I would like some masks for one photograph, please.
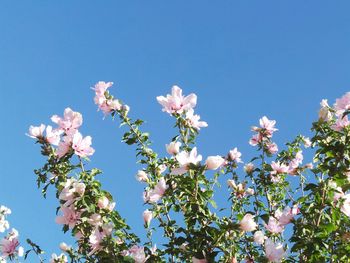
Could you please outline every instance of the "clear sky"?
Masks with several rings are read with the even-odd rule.
[[[0,78],[1,126],[0,177],[1,181],[0,202],[12,208],[11,224],[19,230],[22,237],[30,237],[51,254],[64,238],[54,221],[57,202],[50,191],[45,201],[36,187],[33,171],[45,162],[33,140],[25,136],[29,125],[49,124],[51,115],[62,114],[65,107],[70,107],[84,115],[83,135],[92,135],[95,152],[90,167],[101,168],[105,172],[100,178],[105,188],[113,194],[117,202],[117,208],[136,232],[142,236],[142,186],[133,176],[140,167],[135,162],[134,151],[120,142],[122,130],[108,119],[103,120],[101,113],[96,111],[90,87],[99,80],[112,81],[116,84],[110,91],[131,106],[131,115],[147,120],[145,128],[151,132],[154,148],[165,154],[164,145],[174,136],[173,121],[156,102],[155,97],[169,93],[171,86],[176,84],[183,88],[185,94],[196,93],[199,98],[196,110],[209,125],[199,136],[199,152],[205,156],[225,153],[236,146],[243,152],[243,160],[247,161],[254,155],[254,149],[247,144],[251,135],[250,128],[263,115],[276,120],[279,131],[274,138],[279,145],[300,133],[310,135],[311,122],[316,119],[320,100],[327,97],[333,104],[335,98],[350,90],[350,28],[350,1],[227,1],[189,0],[169,1],[86,1],[0,1]],[[228,192],[224,186],[221,191]]]

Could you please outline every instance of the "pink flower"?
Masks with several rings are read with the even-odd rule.
[[[269,220],[268,225],[264,224],[266,229],[270,232],[273,233],[280,233],[284,231],[284,227],[280,224],[276,218],[272,217],[270,217]]]
[[[261,134],[259,133],[254,135],[253,135],[249,142],[250,145],[255,146],[259,144],[261,141],[262,143],[263,138]]]
[[[138,247],[137,245],[133,245],[126,253],[126,255],[132,257],[135,261],[135,263],[145,263],[147,261],[148,257],[147,258],[143,247]]]
[[[334,109],[337,111],[337,115],[341,115],[342,114],[346,111],[350,109],[350,92],[348,92],[340,98],[338,99],[336,99],[336,101],[334,105]]]
[[[13,228],[7,235],[7,236],[3,238],[0,242],[0,246],[2,254],[1,257],[5,259],[8,257],[14,257],[17,255],[21,257],[23,256],[24,252],[23,248],[21,247],[19,247],[18,235],[18,231],[17,230]]]
[[[297,172],[296,170],[302,162],[303,160],[303,156],[302,151],[298,151],[295,156],[291,161],[289,164],[289,169],[288,173],[292,175],[296,173]]]
[[[169,93],[166,97],[162,96],[157,96],[157,100],[163,107],[163,111],[168,113],[170,114],[177,113],[181,114],[183,111],[187,111],[195,107],[197,102],[197,97],[195,94],[191,94],[185,97],[182,94],[182,90],[177,86],[173,86],[172,89],[172,93],[170,96]]]
[[[68,225],[71,230],[77,223],[80,218],[80,213],[76,211],[74,207],[73,206],[69,207],[61,206],[61,210],[63,214],[64,215],[56,217],[56,222],[57,224],[61,224]]]
[[[236,147],[234,149],[230,150],[228,156],[231,161],[234,161],[238,163],[242,162],[241,160],[241,156],[242,154],[238,151]]]
[[[304,144],[305,148],[307,148],[311,147],[312,143],[310,139],[308,137],[304,137],[303,140],[304,140]]]
[[[32,126],[32,124],[29,128],[29,132],[26,135],[32,138],[36,138],[37,139],[43,137],[43,133],[45,129],[45,125],[43,124],[39,125],[41,126]]]
[[[261,231],[256,231],[254,234],[254,242],[260,245],[264,243],[266,237],[265,236],[263,232]]]
[[[83,121],[82,115],[78,112],[75,112],[69,108],[64,109],[64,114],[63,118],[56,115],[52,115],[51,119],[54,123],[58,124],[59,128],[65,131],[66,134],[72,134],[82,125]]]
[[[90,136],[86,136],[84,139],[82,136],[79,132],[76,132],[73,137],[72,143],[72,147],[75,152],[75,154],[83,158],[89,156],[91,156],[94,152],[95,150],[91,147],[90,146],[92,142],[92,138]]]
[[[155,203],[159,201],[165,193],[165,192],[168,187],[163,177],[158,181],[158,182],[154,189],[149,192],[147,197],[147,201],[152,202],[150,203]]]
[[[293,208],[288,207],[290,206],[285,207],[285,208],[282,213],[280,210],[278,210],[276,211],[275,215],[278,220],[280,225],[284,226],[288,224],[293,220],[294,216],[298,214],[299,213],[299,209],[297,205],[294,205]]]
[[[64,136],[62,141],[58,144],[58,147],[56,153],[59,158],[61,158],[67,154],[70,151],[72,143],[72,136]]]
[[[346,127],[350,125],[350,123],[348,119],[348,116],[343,116],[345,117],[340,116],[336,121],[334,125],[331,126],[332,129],[336,131],[341,131]]]
[[[192,164],[196,165],[202,160],[202,156],[201,155],[197,155],[197,149],[195,146],[191,151],[190,153],[183,151],[177,154],[176,157],[177,162],[178,160],[179,166],[179,167],[171,170],[171,174],[176,175],[178,175],[186,173],[189,168],[189,165]]]
[[[54,130],[52,129],[52,125],[51,127],[50,125],[46,127],[46,141],[51,144],[56,146],[59,145],[60,139],[63,132],[63,131],[58,129]]]
[[[276,143],[269,143],[266,145],[268,153],[272,154],[276,154],[278,151],[278,147]]]
[[[259,121],[260,127],[265,130],[265,135],[266,133],[267,137],[271,137],[273,133],[274,132],[278,130],[274,127],[276,123],[276,121],[274,120],[270,120],[265,116],[263,116]]]
[[[216,156],[209,156],[206,160],[206,168],[210,170],[216,170],[220,167],[225,163],[225,159],[218,155]]]
[[[208,125],[207,123],[203,121],[199,121],[200,119],[200,115],[195,115],[193,109],[189,109],[186,113],[186,120],[188,125],[193,128],[197,130],[200,130],[200,128],[205,127],[209,126]]]
[[[107,82],[107,83],[103,81],[100,81],[95,84],[95,85],[92,89],[95,91],[96,95],[101,96],[103,96],[104,98],[105,93],[109,87],[110,88],[113,84],[113,82]]]
[[[248,232],[256,230],[257,226],[257,225],[254,220],[254,216],[251,214],[247,213],[242,219],[239,224],[242,231],[244,231]]]
[[[288,166],[284,165],[286,164],[281,164],[280,162],[276,162],[272,161],[271,164],[271,168],[274,170],[270,173],[273,175],[279,174],[283,174],[288,172]]]
[[[255,168],[253,163],[249,163],[245,165],[244,166],[244,170],[247,174],[251,174],[254,170]]]
[[[173,142],[175,141],[171,142],[171,143],[166,145],[166,149],[169,154],[172,155],[177,155],[175,154],[179,153],[180,148],[181,144],[180,142]]]
[[[282,244],[280,243],[275,243],[270,239],[268,238],[265,242],[265,251],[267,259],[271,262],[278,263],[280,263],[285,255],[285,252]]]
[[[143,218],[144,222],[147,227],[149,226],[151,221],[153,217],[153,212],[147,209],[147,211],[146,209],[143,213]]]
[[[147,182],[148,180],[148,176],[146,172],[142,170],[139,170],[136,175],[136,179],[140,182]]]
[[[106,209],[108,208],[110,203],[109,199],[105,196],[103,196],[99,198],[98,201],[98,207],[101,209]]]
[[[51,256],[50,263],[67,263],[68,261],[67,256],[62,253],[59,255],[58,255],[54,253]]]

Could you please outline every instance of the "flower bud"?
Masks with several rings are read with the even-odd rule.
[[[146,209],[143,213],[143,216],[144,222],[147,227],[149,226],[151,221],[153,217],[153,212],[147,209],[147,211]]]
[[[175,154],[179,153],[180,148],[181,144],[180,142],[173,142],[175,141],[171,142],[171,143],[166,145],[166,149],[169,154],[172,155],[177,155]]]
[[[206,165],[207,169],[211,170],[215,170],[217,169],[225,163],[225,159],[224,159],[220,156],[216,155],[218,156],[209,156],[206,161]]]
[[[136,179],[140,182],[147,182],[148,180],[148,176],[146,172],[142,170],[139,170],[136,175]]]

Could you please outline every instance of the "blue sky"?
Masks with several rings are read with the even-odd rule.
[[[247,143],[251,135],[250,128],[264,115],[276,120],[279,131],[274,137],[279,145],[301,133],[309,136],[312,121],[316,119],[320,100],[327,97],[331,102],[349,90],[350,30],[350,1],[220,1],[63,1],[0,1],[0,99],[2,107],[0,136],[2,149],[0,153],[1,181],[0,202],[12,208],[13,214],[10,218],[12,225],[18,229],[23,237],[30,237],[50,253],[56,250],[59,243],[65,239],[54,221],[57,203],[51,191],[47,200],[42,199],[40,191],[36,189],[33,169],[40,167],[44,162],[32,140],[24,135],[31,124],[50,123],[49,119],[52,114],[60,114],[68,106],[84,115],[83,135],[92,135],[95,152],[90,167],[101,168],[105,172],[100,178],[105,188],[114,195],[119,210],[136,232],[142,236],[142,186],[135,181],[134,175],[140,166],[136,165],[133,149],[120,143],[122,131],[117,124],[102,118],[102,114],[96,111],[90,87],[99,80],[112,81],[116,84],[110,91],[131,106],[131,115],[147,120],[145,127],[151,134],[155,149],[165,154],[164,145],[174,136],[173,121],[156,102],[155,97],[169,92],[172,85],[176,84],[183,88],[185,94],[196,93],[199,99],[196,111],[210,125],[200,134],[198,148],[202,156],[224,154],[233,147],[237,147],[243,152],[243,160],[250,160],[255,150]]]

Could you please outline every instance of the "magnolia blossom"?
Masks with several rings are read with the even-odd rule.
[[[342,98],[337,99],[334,105],[334,109],[336,110],[337,115],[341,115],[346,111],[350,109],[350,92],[348,92],[341,97]]]
[[[60,139],[61,139],[61,135],[63,132],[62,130],[58,129],[53,130],[52,126],[48,125],[46,128],[46,141],[51,144],[56,146],[59,145]]]
[[[284,228],[279,222],[276,218],[272,217],[270,217],[268,223],[269,224],[264,224],[265,228],[270,232],[273,233],[280,233],[284,231]]]
[[[278,151],[278,147],[276,143],[268,143],[266,146],[268,153],[272,154],[276,154]]]
[[[175,154],[179,153],[180,148],[181,144],[181,142],[173,142],[175,141],[171,142],[171,143],[166,145],[166,149],[169,154],[172,155],[177,155]]]
[[[210,170],[216,170],[220,167],[225,163],[225,159],[218,155],[216,156],[209,156],[206,160],[206,168]]]
[[[72,143],[72,136],[64,136],[62,141],[60,141],[59,145],[58,143],[58,147],[56,153],[59,158],[61,158],[67,154],[70,151]]]
[[[336,121],[334,125],[331,126],[332,129],[336,131],[341,131],[346,127],[350,125],[350,120],[349,122],[348,116],[343,116],[345,117],[340,116],[339,117]]]
[[[242,162],[241,159],[241,154],[242,156],[241,151],[240,153],[236,147],[234,149],[230,150],[228,156],[230,161],[234,161],[238,163]]]
[[[39,125],[41,126],[32,126],[32,124],[29,128],[28,134],[27,135],[32,138],[39,138],[43,137],[43,134],[45,129],[45,125],[43,124]]]
[[[292,208],[288,206],[287,205],[283,211],[283,212],[279,209],[275,212],[275,216],[278,220],[278,223],[282,226],[284,226],[288,224],[293,220],[294,216],[298,214],[299,213],[299,209],[297,205],[294,205]]]
[[[58,125],[60,129],[64,130],[66,134],[74,134],[81,125],[82,125],[83,121],[82,115],[78,112],[74,112],[72,109],[68,108],[64,109],[64,114],[63,118],[56,115],[53,115],[51,118],[52,121]]]
[[[86,136],[84,139],[82,136],[79,132],[77,132],[73,135],[72,144],[72,149],[74,150],[75,154],[83,158],[90,156],[94,153],[95,150],[91,147],[92,142],[92,138],[90,136]]]
[[[254,234],[254,242],[260,245],[264,243],[266,237],[265,236],[263,232],[261,231],[256,231]]]
[[[197,155],[197,149],[195,146],[191,151],[190,153],[183,151],[177,154],[176,157],[177,162],[178,160],[179,166],[178,168],[174,168],[171,170],[171,174],[176,175],[185,174],[188,169],[190,164],[192,164],[196,165],[202,160],[202,156],[201,155]]]
[[[323,99],[325,100],[322,100],[320,104],[321,106],[321,107],[318,114],[320,120],[323,121],[327,122],[328,121],[332,118],[332,114],[329,109],[329,106],[327,100]]]
[[[67,263],[68,261],[68,260],[67,256],[62,253],[59,255],[58,255],[54,253],[51,256],[50,263]]]
[[[248,232],[256,230],[257,226],[257,225],[254,220],[254,216],[251,214],[247,213],[242,219],[239,224],[242,231],[244,231]]]
[[[169,114],[178,113],[180,114],[191,109],[195,107],[197,102],[197,96],[193,93],[185,97],[182,94],[182,89],[181,89],[177,86],[173,86],[172,89],[172,93],[170,96],[169,93],[166,97],[162,96],[159,96],[156,98],[159,103],[163,106],[163,111],[169,113]]]
[[[262,142],[263,138],[263,136],[259,133],[254,135],[253,135],[249,142],[250,145],[255,146]]]
[[[195,115],[193,109],[189,109],[186,113],[186,120],[188,125],[193,128],[197,130],[200,130],[200,128],[206,127],[209,125],[204,121],[199,121],[200,119],[200,115]]]
[[[5,259],[8,257],[18,256],[22,257],[24,253],[24,251],[23,247],[20,247],[19,244],[20,244],[18,240],[18,231],[14,228],[7,234],[8,235],[1,240],[0,241],[0,249],[2,254],[1,257]]]
[[[265,242],[265,253],[267,258],[270,262],[279,263],[280,263],[285,255],[285,252],[282,244],[280,243],[275,243],[270,239],[268,238]]]
[[[65,252],[71,250],[71,247],[66,244],[65,242],[61,242],[59,246],[61,250]]]
[[[64,215],[56,217],[56,222],[57,224],[61,224],[68,225],[71,230],[77,223],[80,218],[80,212],[77,212],[73,206],[67,207],[63,206],[62,205],[60,209]]]
[[[267,136],[270,137],[272,136],[273,132],[277,131],[278,129],[275,128],[276,121],[274,120],[270,120],[265,116],[263,116],[259,121],[260,127],[266,130]]]
[[[133,245],[128,251],[124,251],[124,253],[123,254],[132,258],[135,260],[135,263],[145,263],[147,261],[148,257],[147,258],[143,247],[140,247],[136,245]]]
[[[254,171],[255,167],[253,163],[249,163],[245,165],[244,166],[244,171],[248,174],[250,174]]]
[[[70,178],[63,184],[63,188],[60,194],[59,195],[59,199],[65,201],[65,206],[69,206],[76,200],[82,196],[85,192],[86,185],[84,183],[76,181],[74,178]]]
[[[136,175],[136,179],[140,182],[147,182],[148,180],[148,176],[146,172],[142,170],[139,170]]]
[[[288,172],[288,166],[282,163],[282,165],[280,162],[276,162],[272,161],[271,163],[271,167],[273,171],[271,173],[272,175],[283,174]]]
[[[147,209],[147,211],[146,209],[143,213],[143,218],[145,225],[149,226],[151,221],[153,217],[153,212]]]
[[[154,189],[150,191],[146,194],[146,201],[148,201],[152,203],[155,203],[159,201],[165,193],[165,192],[168,187],[166,184],[165,179],[162,177],[158,182]]]

